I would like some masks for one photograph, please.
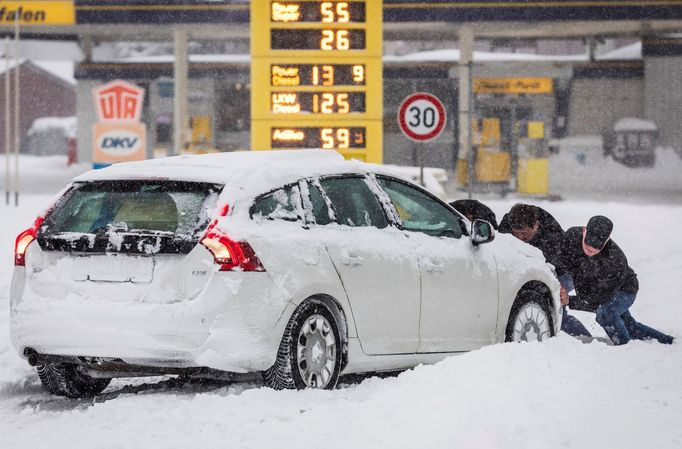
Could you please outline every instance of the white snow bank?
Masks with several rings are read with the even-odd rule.
[[[92,168],[92,162],[81,162],[68,166],[66,155],[43,156],[36,156],[21,154],[19,158],[19,173],[20,191],[22,195],[29,194],[52,194],[59,191],[65,186],[71,182],[72,178],[85,172]],[[5,152],[0,154],[0,188],[4,189],[6,177],[6,167]],[[14,191],[15,167],[15,155],[10,155],[10,178],[12,182],[11,190]]]
[[[566,197],[592,199],[599,198],[632,202],[647,198],[652,199],[656,202],[679,202],[682,197],[682,158],[671,148],[659,147],[655,149],[656,159],[654,167],[627,167],[604,155],[601,136],[578,136],[570,138],[558,140],[559,153],[550,156],[549,167],[550,192]]]
[[[74,115],[70,117],[44,117],[36,119],[33,123],[28,132],[28,136],[54,129],[55,130],[60,130],[69,138],[76,138],[77,123],[77,119]]]
[[[630,131],[650,131],[654,132],[658,130],[658,129],[655,123],[651,121],[643,119],[631,117],[627,117],[619,120],[615,123],[613,128],[615,132]]]
[[[597,58],[599,60],[642,60],[642,43],[643,42],[639,41],[632,44],[627,45],[610,51],[604,54]]]
[[[454,447],[542,449],[560,447],[677,448],[681,437],[682,401],[679,374],[682,352],[680,345],[662,348],[655,344],[638,342],[619,349],[596,343],[585,345],[565,335],[545,344],[499,345],[446,360],[434,366],[422,366],[394,378],[372,379],[335,391],[275,391],[264,388],[228,387],[205,393],[178,392],[123,396],[107,402],[91,404],[56,399],[51,403],[10,401],[12,406],[3,408],[3,435],[7,448],[30,447],[38,434],[54,447],[71,447],[75,438],[82,447],[107,448],[114,446],[157,448],[203,447],[276,448],[291,447],[304,440],[322,442],[326,448],[371,448]],[[11,385],[15,396],[30,387]]]

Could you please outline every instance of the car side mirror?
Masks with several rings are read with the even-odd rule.
[[[474,246],[490,242],[495,239],[495,232],[492,226],[488,221],[477,219],[473,221],[471,229],[471,239]]]

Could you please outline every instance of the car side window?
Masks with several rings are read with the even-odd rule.
[[[253,205],[251,209],[251,217],[259,217],[272,220],[298,221],[301,219],[300,192],[297,185],[292,185],[274,191],[258,198]]]
[[[307,184],[308,188],[308,195],[310,202],[310,207],[316,225],[325,225],[335,222],[333,212],[330,210],[317,182],[310,182]]]
[[[339,224],[356,227],[373,226],[379,228],[384,228],[388,226],[388,221],[376,197],[362,177],[346,177],[342,178],[330,178],[321,180],[320,183],[327,196],[331,201]]]
[[[432,236],[441,236],[459,238],[463,235],[462,225],[456,214],[437,201],[418,189],[401,182],[381,177],[377,177],[378,182],[387,194],[394,206],[403,224],[405,230],[425,233]]]

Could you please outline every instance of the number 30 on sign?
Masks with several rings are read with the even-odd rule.
[[[444,128],[446,123],[446,111],[441,101],[433,95],[428,93],[420,92],[408,96],[404,99],[399,108],[398,115],[398,122],[403,133],[409,138],[416,141],[423,142],[434,139],[440,135]]]

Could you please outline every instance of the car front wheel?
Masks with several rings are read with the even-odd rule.
[[[551,316],[544,300],[538,293],[532,292],[525,294],[521,301],[517,301],[510,314],[509,321],[507,326],[506,341],[510,342],[531,341],[543,341],[553,336],[553,326]]]
[[[275,364],[264,373],[263,377],[266,385],[275,389],[302,389],[306,388],[333,389],[337,383],[341,368],[341,342],[337,323],[333,315],[324,303],[316,300],[312,300],[300,305],[289,321],[279,348]]]

